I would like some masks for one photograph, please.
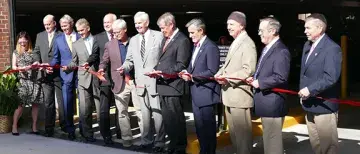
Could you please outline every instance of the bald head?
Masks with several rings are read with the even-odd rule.
[[[113,22],[117,19],[117,16],[116,15],[112,13],[109,13],[105,15],[103,19],[103,24],[105,31],[110,32],[112,31],[112,26]]]
[[[49,33],[53,32],[54,31],[56,26],[55,17],[53,15],[49,14],[47,15],[43,18],[43,22],[45,30]]]

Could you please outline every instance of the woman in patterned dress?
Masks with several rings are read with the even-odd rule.
[[[18,121],[22,113],[24,105],[32,105],[32,134],[39,134],[37,127],[38,109],[39,111],[38,105],[43,102],[43,94],[41,88],[41,83],[37,79],[37,74],[38,74],[37,70],[32,70],[30,69],[25,71],[20,71],[17,77],[19,81],[18,91],[18,95],[20,98],[20,104],[14,113],[13,119],[12,132],[13,135],[17,136],[19,135],[18,128]],[[27,32],[20,32],[17,37],[17,42],[16,49],[13,53],[12,60],[12,69],[25,69],[35,62],[35,61],[32,55],[32,44],[29,36]]]

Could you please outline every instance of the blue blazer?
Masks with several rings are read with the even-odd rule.
[[[339,98],[339,86],[338,82],[341,72],[342,55],[340,46],[334,42],[325,34],[324,36],[317,45],[311,54],[306,64],[305,63],[307,57],[309,53],[311,46],[310,41],[306,42],[303,49],[300,77],[300,89],[307,87],[309,90],[311,96],[319,96],[327,98]],[[331,113],[338,111],[338,104],[310,97],[310,98],[302,102],[303,109],[309,112],[322,114]]]
[[[194,76],[213,77],[219,69],[220,59],[220,53],[218,48],[216,44],[207,37],[201,46],[194,63],[194,66],[192,66],[191,61],[187,69],[188,72]],[[215,81],[202,78],[193,77],[194,82],[190,82],[190,90],[192,98],[192,102],[193,102],[195,106],[199,107],[208,106],[213,104],[220,103],[220,85]]]
[[[288,88],[288,79],[290,68],[290,63],[291,57],[288,48],[284,45],[280,39],[274,43],[263,58],[261,63],[259,67],[257,78],[259,83],[259,88],[255,89],[254,98],[254,110],[256,115],[262,117],[282,117],[288,114],[288,107],[285,102],[285,95],[271,91],[272,88]]]
[[[54,55],[53,58],[50,63],[50,66],[59,65],[64,66],[68,66],[68,65],[72,60],[72,54],[70,49],[66,41],[66,38],[64,33],[58,34],[54,41],[53,47],[53,51]],[[76,71],[66,72],[60,70],[60,75],[64,83],[68,83],[74,81],[72,80],[76,80]],[[77,41],[80,37],[80,35],[76,34],[76,39]]]

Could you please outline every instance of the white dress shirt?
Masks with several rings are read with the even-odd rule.
[[[197,45],[194,50],[194,52],[192,56],[191,63],[192,66],[194,66],[194,63],[198,54],[199,54],[200,51],[201,53],[200,49],[203,44],[203,43],[205,40],[207,36],[206,35],[202,37],[198,43],[196,43]]]
[[[90,56],[92,54],[92,50],[93,42],[94,39],[92,35],[91,34],[86,38],[85,37],[84,42],[86,47],[89,54]]]

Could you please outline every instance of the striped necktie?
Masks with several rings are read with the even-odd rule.
[[[145,47],[145,39],[144,35],[140,35],[142,36],[141,47],[140,51],[142,60],[144,61]]]

